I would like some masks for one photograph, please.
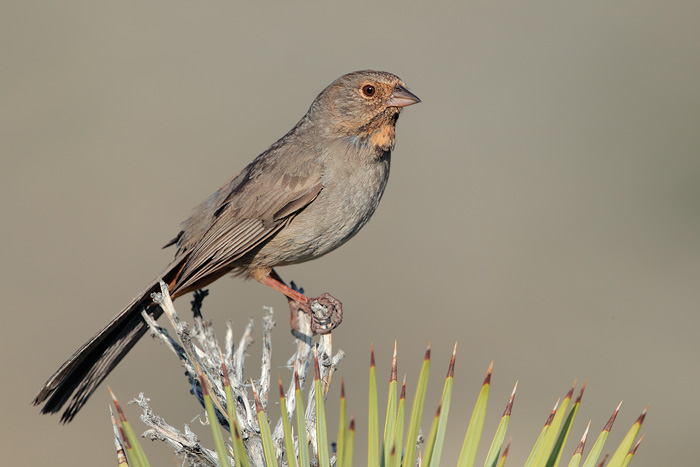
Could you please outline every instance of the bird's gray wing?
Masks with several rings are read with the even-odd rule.
[[[276,167],[261,167],[257,164],[252,164],[218,193],[221,200],[209,208],[212,212],[209,228],[182,251],[187,257],[174,285],[174,290],[185,290],[209,275],[219,273],[231,267],[233,263],[271,237],[287,224],[296,214],[316,198],[323,188],[319,170],[309,166],[310,160],[292,172]]]

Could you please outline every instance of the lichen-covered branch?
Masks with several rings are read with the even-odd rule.
[[[249,386],[244,375],[247,351],[252,343],[254,329],[252,319],[245,328],[236,346],[234,343],[234,329],[232,323],[228,321],[223,351],[215,337],[212,324],[201,317],[201,306],[207,291],[196,292],[192,304],[194,317],[192,326],[181,320],[174,307],[165,284],[161,282],[161,292],[152,295],[154,302],[160,305],[171,324],[176,337],[172,337],[164,327],[160,326],[149,316],[144,316],[154,336],[158,337],[175,354],[185,370],[192,392],[203,406],[203,397],[197,370],[201,372],[216,409],[219,423],[228,430],[225,393],[223,378],[227,377],[236,403],[235,411],[240,433],[252,466],[264,466],[262,442],[252,400],[248,393]],[[295,351],[288,361],[287,366],[290,371],[290,385],[285,395],[288,417],[293,418],[295,409],[294,370],[298,373],[301,387],[304,388],[314,349],[318,356],[325,394],[338,364],[345,355],[341,350],[333,357],[331,334],[321,336],[315,345],[312,338],[311,321],[308,315],[299,310],[297,320],[299,329],[292,331],[295,338]],[[168,444],[191,465],[203,466],[218,465],[216,453],[201,446],[196,435],[185,424],[183,431],[174,428],[153,412],[144,396],[140,395],[135,401],[143,410],[141,419],[150,429],[143,435],[162,440]],[[260,380],[256,382],[260,389],[259,397],[264,408],[268,407],[271,374],[273,313],[269,307],[263,319],[263,343]],[[315,411],[313,385],[309,385],[308,403],[305,417],[307,421],[307,438],[316,454]],[[282,460],[284,453],[284,444],[281,417],[272,433],[278,460]],[[326,310],[314,303],[311,311],[322,317]],[[225,376],[222,371],[222,360],[228,370]]]

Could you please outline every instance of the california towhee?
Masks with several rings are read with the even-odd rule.
[[[314,321],[314,332],[327,332],[343,318],[339,302],[326,294],[316,299],[311,299],[285,285],[272,268],[278,266],[299,263],[319,257],[342,245],[362,228],[373,214],[381,198],[389,176],[390,156],[395,142],[395,125],[402,107],[420,102],[394,74],[374,71],[359,71],[339,77],[318,95],[307,112],[289,132],[260,155],[241,172],[196,208],[191,216],[181,224],[181,232],[165,246],[178,245],[175,258],[166,269],[105,327],[73,354],[45,384],[33,401],[37,405],[45,402],[41,413],[57,413],[75,392],[61,419],[62,423],[71,421],[100,383],[147,331],[141,312],[145,310],[156,319],[162,314],[161,308],[152,302],[151,294],[159,290],[159,281],[164,280],[174,298],[203,287],[228,273],[255,279],[282,292],[298,307],[307,312],[313,300],[318,300],[338,313],[334,322],[330,315],[326,327]]]

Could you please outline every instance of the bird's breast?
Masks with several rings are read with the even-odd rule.
[[[256,257],[270,266],[299,263],[321,256],[333,250],[344,243],[357,233],[369,220],[374,213],[382,197],[389,176],[390,154],[388,151],[383,157],[352,163],[337,163],[331,160],[325,164],[322,180],[324,187],[316,199],[294,217],[290,223],[286,226],[262,248]]]

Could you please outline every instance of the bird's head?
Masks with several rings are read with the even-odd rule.
[[[347,74],[337,79],[321,92],[312,105],[310,110],[313,120],[324,122],[327,127],[323,130],[330,136],[339,136],[348,137],[358,144],[368,144],[384,151],[393,149],[395,124],[402,108],[420,102],[420,99],[409,91],[399,77],[390,73],[370,70],[365,70]]]

